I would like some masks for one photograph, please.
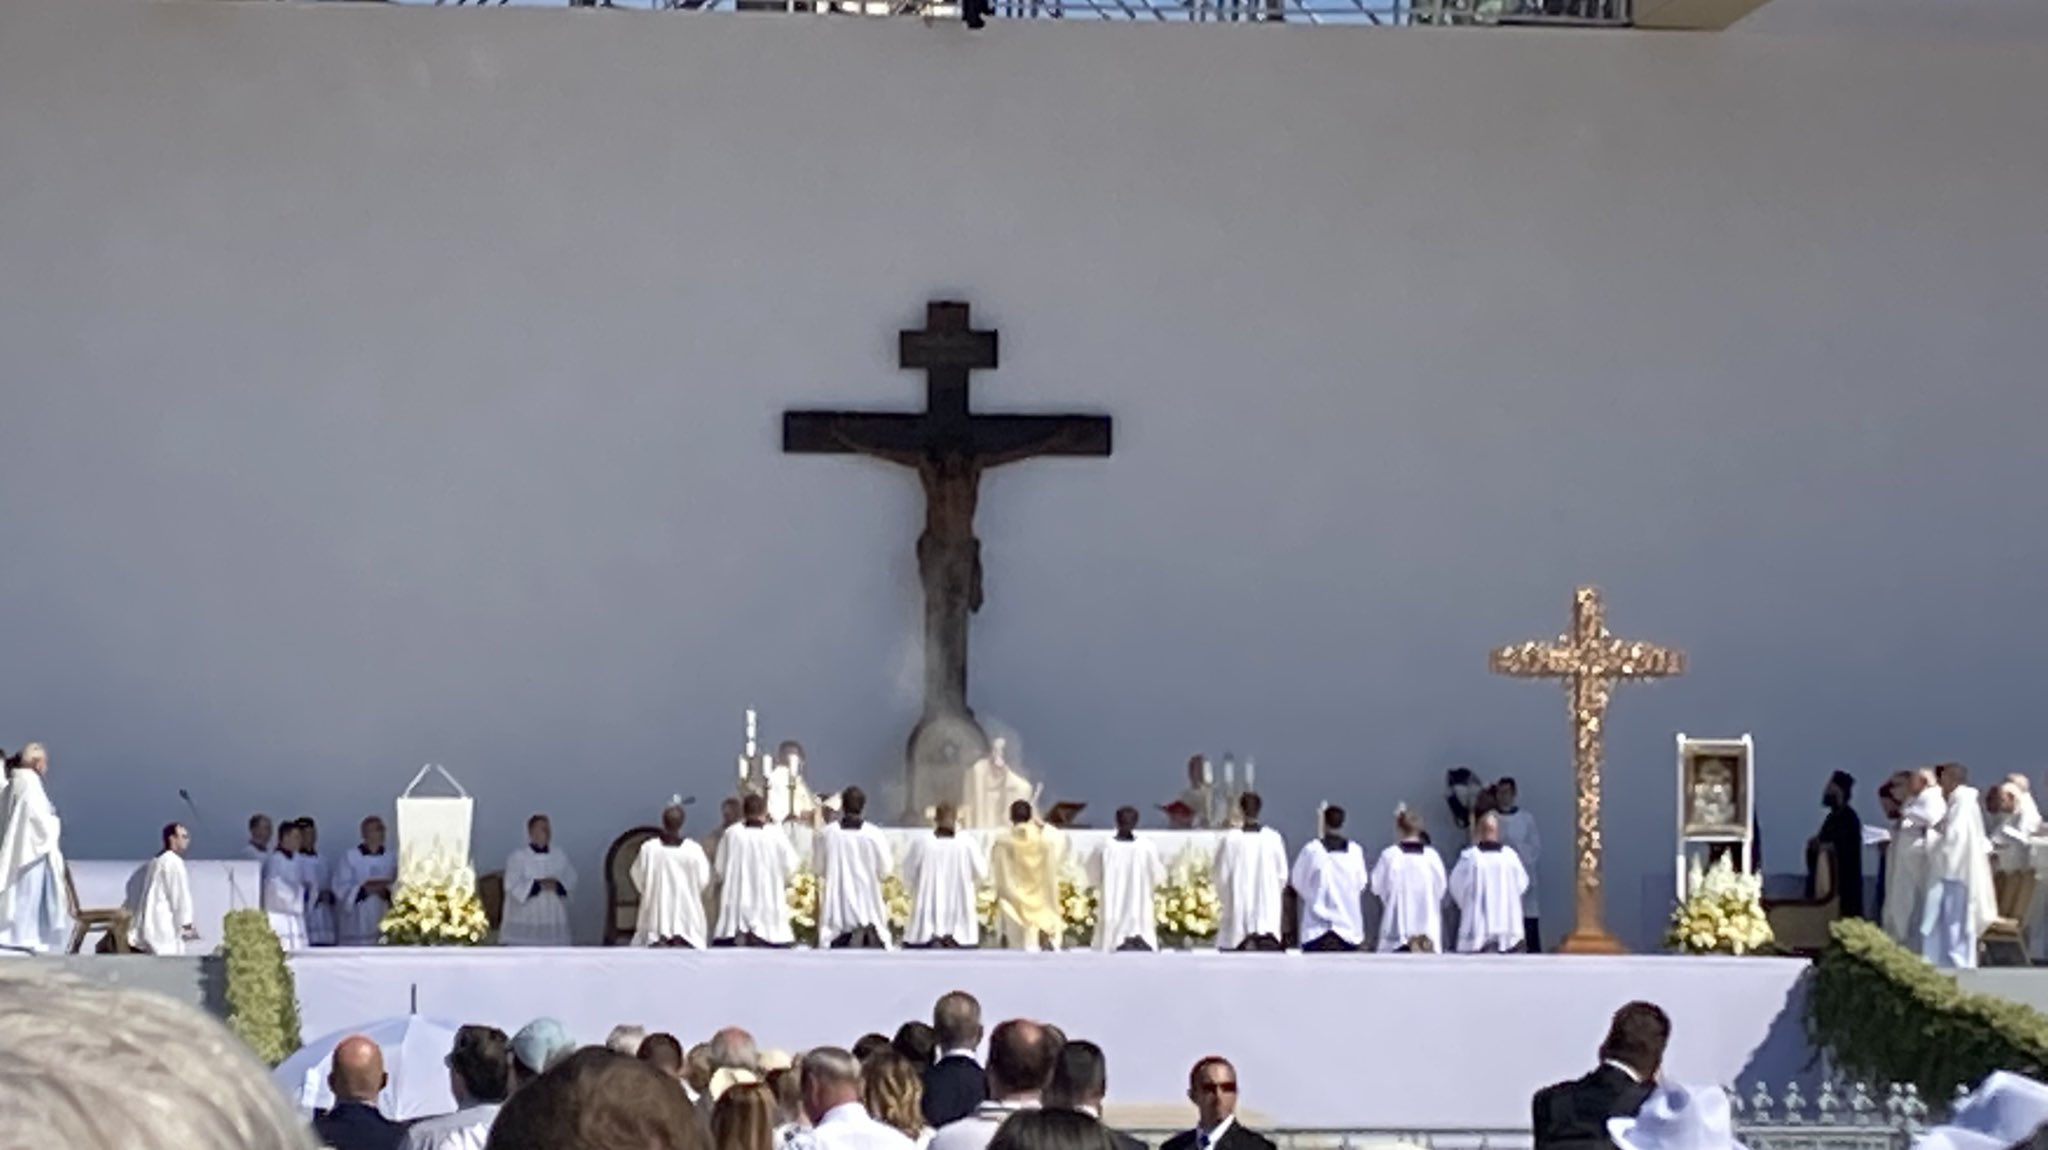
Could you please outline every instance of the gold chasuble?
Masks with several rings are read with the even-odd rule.
[[[1057,840],[1036,823],[1014,825],[991,845],[991,878],[997,899],[1001,933],[1028,946],[1038,941],[1040,934],[1056,941],[1065,930],[1057,899]]]

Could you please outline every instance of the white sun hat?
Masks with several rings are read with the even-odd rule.
[[[1657,1087],[1634,1117],[1609,1119],[1608,1133],[1620,1150],[1747,1150],[1735,1139],[1731,1107],[1725,1091],[1718,1087],[1693,1087],[1671,1084]]]
[[[2048,1119],[2048,1085],[2016,1074],[2000,1071],[1989,1075],[1978,1089],[1959,1101],[1949,1122],[1931,1129],[1914,1141],[1913,1150],[2005,1150],[2029,1139]]]

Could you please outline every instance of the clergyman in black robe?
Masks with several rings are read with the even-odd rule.
[[[1861,918],[1865,914],[1862,865],[1864,848],[1862,824],[1850,801],[1855,779],[1845,772],[1835,771],[1824,788],[1823,804],[1828,811],[1818,833],[1807,845],[1807,896],[1816,897],[1815,886],[1817,857],[1822,848],[1830,848],[1840,918]]]

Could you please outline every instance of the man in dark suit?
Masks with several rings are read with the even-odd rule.
[[[989,1097],[985,1071],[975,1057],[983,1036],[979,1000],[960,990],[939,997],[933,1009],[933,1028],[937,1035],[938,1058],[924,1069],[922,1111],[926,1124],[935,1130],[972,1113]]]
[[[1601,1064],[1585,1077],[1542,1088],[1532,1098],[1532,1126],[1535,1150],[1615,1150],[1606,1130],[1609,1118],[1634,1117],[1654,1087],[1672,1028],[1667,1014],[1655,1004],[1638,1001],[1626,1004],[1615,1013],[1599,1052]]]
[[[404,1138],[406,1128],[379,1113],[376,1102],[387,1081],[380,1048],[369,1038],[358,1035],[345,1038],[334,1050],[328,1084],[336,1100],[332,1108],[315,1118],[314,1131],[324,1145],[339,1150],[397,1150]]]
[[[1238,1123],[1235,1116],[1239,1097],[1236,1071],[1228,1061],[1218,1056],[1208,1056],[1197,1062],[1191,1070],[1188,1096],[1198,1110],[1195,1128],[1175,1135],[1163,1144],[1162,1150],[1276,1150],[1274,1142]]]
[[[1072,1109],[1102,1121],[1102,1107],[1106,1094],[1106,1056],[1098,1045],[1085,1039],[1064,1043],[1055,1058],[1053,1073],[1044,1101],[1046,1107]],[[1148,1150],[1146,1143],[1124,1132],[1105,1127],[1119,1150]]]

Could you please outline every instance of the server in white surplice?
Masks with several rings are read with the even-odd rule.
[[[1222,833],[1214,863],[1213,880],[1220,903],[1219,950],[1276,951],[1282,948],[1283,899],[1289,873],[1284,841],[1277,831],[1259,824],[1262,801],[1256,793],[1246,792],[1239,799],[1242,827]]]
[[[1295,860],[1290,880],[1299,902],[1299,934],[1304,952],[1355,951],[1365,943],[1366,935],[1363,899],[1369,883],[1364,851],[1341,834],[1346,815],[1342,807],[1331,806],[1323,809],[1323,834],[1303,847]]]
[[[1450,897],[1460,912],[1455,949],[1464,953],[1521,951],[1524,947],[1523,897],[1529,885],[1529,877],[1517,852],[1501,842],[1500,818],[1490,810],[1475,820],[1475,842],[1464,850],[1449,877]]]
[[[865,794],[859,787],[848,787],[841,793],[841,820],[824,827],[815,838],[814,867],[820,881],[818,938],[831,948],[892,949],[890,925],[882,884],[894,871],[893,848],[882,831],[864,820]]]
[[[705,907],[705,890],[711,879],[711,866],[700,844],[682,835],[686,814],[680,796],[671,799],[661,814],[661,833],[641,844],[629,875],[640,898],[633,945],[701,949],[709,944]]]
[[[1166,867],[1153,846],[1135,835],[1140,812],[1134,807],[1124,805],[1115,812],[1116,833],[1087,860],[1088,878],[1100,897],[1094,946],[1097,951],[1152,950],[1157,948],[1154,892],[1166,879]]]
[[[1442,951],[1442,905],[1447,889],[1447,875],[1440,855],[1426,843],[1422,816],[1404,806],[1396,814],[1396,830],[1400,840],[1382,851],[1370,876],[1370,886],[1383,905],[1377,948],[1380,952]]]

